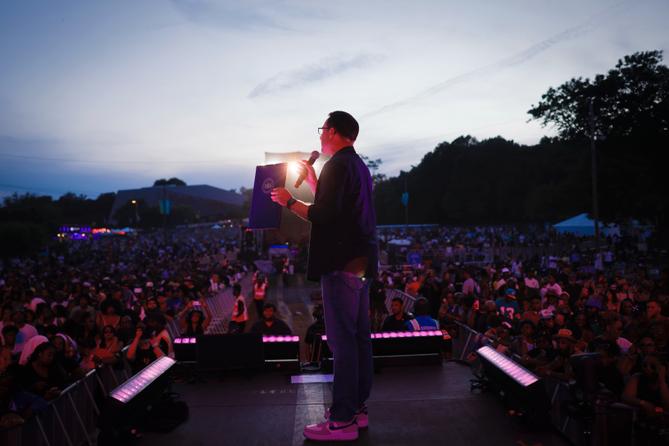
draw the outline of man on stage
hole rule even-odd
[[[323,126],[319,129],[322,154],[332,157],[324,166],[318,180],[312,165],[305,161],[301,161],[302,172],[315,195],[314,204],[307,204],[293,198],[285,188],[277,188],[272,191],[272,200],[287,208],[300,217],[312,223],[307,279],[321,282],[324,308],[327,342],[334,355],[333,403],[326,413],[326,421],[305,427],[304,434],[308,439],[325,441],[352,440],[358,439],[358,429],[367,427],[367,411],[365,403],[370,394],[373,368],[369,313],[369,284],[376,275],[378,266],[378,250],[376,232],[376,219],[372,196],[372,180],[368,169],[353,147],[359,131],[359,123],[349,114],[341,110],[330,113]]]

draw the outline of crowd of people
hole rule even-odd
[[[0,426],[5,427],[17,424],[58,396],[63,389],[92,369],[103,365],[118,366],[122,350],[134,373],[162,355],[173,356],[173,336],[167,326],[176,327],[177,335],[196,336],[205,332],[212,318],[206,297],[228,287],[236,288],[249,267],[237,259],[238,243],[219,230],[190,228],[165,232],[161,231],[126,237],[109,237],[96,240],[60,241],[35,258],[18,258],[2,264],[0,270]]]
[[[456,336],[460,324],[484,334],[492,345],[540,375],[566,381],[576,378],[570,359],[578,353],[597,352],[597,378],[614,399],[633,405],[650,418],[669,410],[669,392],[666,373],[669,354],[669,275],[664,259],[648,248],[646,232],[605,238],[597,248],[591,238],[581,238],[530,227],[524,233],[513,228],[424,228],[379,230],[382,268],[370,291],[372,331],[431,330],[440,328]],[[173,355],[173,334],[167,328],[176,326],[179,334],[190,337],[204,334],[213,320],[206,298],[228,288],[232,291],[234,307],[230,309],[228,333],[292,334],[291,328],[277,316],[277,307],[267,299],[269,277],[256,270],[247,291],[239,283],[254,266],[237,260],[238,243],[211,229],[187,229],[95,240],[57,243],[35,258],[13,259],[0,268],[0,426],[13,426],[58,396],[61,390],[95,367],[118,364],[123,354],[135,372],[162,355]],[[313,309],[314,322],[305,335],[308,361],[318,361],[320,335],[325,331],[321,306]],[[396,288],[416,300],[410,312],[404,308],[405,300],[397,297],[386,307],[387,290]],[[250,310],[257,314],[257,321],[247,328]]]
[[[427,228],[407,231],[394,230],[385,240],[401,239],[410,241],[400,246],[386,243],[389,258],[400,259],[383,271],[372,292],[372,323],[377,331],[408,330],[437,322],[441,328],[456,335],[460,323],[483,334],[496,349],[509,355],[540,376],[571,382],[577,379],[572,359],[580,353],[597,353],[595,373],[601,391],[612,399],[638,408],[641,414],[649,419],[666,422],[665,412],[669,410],[669,390],[667,386],[667,368],[669,353],[669,272],[663,253],[648,250],[646,232],[604,238],[596,247],[593,238],[581,238],[549,232],[524,235],[515,230],[502,228],[466,229]],[[383,302],[387,288],[398,289],[415,298],[414,315],[404,312],[404,299],[395,298],[388,313]],[[506,254],[501,256],[492,249],[494,245],[521,249],[501,251]],[[417,265],[406,265],[413,256],[422,260]],[[532,251],[522,250],[527,241]],[[535,255],[523,257],[529,251]]]

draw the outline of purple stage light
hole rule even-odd
[[[110,393],[111,397],[122,403],[127,403],[146,388],[176,363],[175,360],[164,355],[150,364]]]
[[[299,336],[293,336],[289,335],[283,336],[275,336],[271,335],[273,336],[263,336],[263,342],[265,343],[288,342],[299,342]]]
[[[385,339],[398,338],[421,337],[440,337],[444,336],[446,339],[446,335],[440,330],[426,330],[424,331],[395,331],[375,333],[370,334],[371,339]],[[327,335],[321,335],[321,339],[324,341],[327,341]]]
[[[537,382],[539,378],[534,374],[504,355],[498,352],[493,348],[489,346],[485,346],[477,350],[477,353],[488,361],[496,366],[506,374],[514,379],[518,383],[525,387],[527,387]]]

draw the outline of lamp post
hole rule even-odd
[[[135,224],[136,226],[139,220],[138,209],[138,204],[137,200],[133,199],[132,201],[131,199],[131,204],[133,205],[135,213]]]
[[[599,220],[599,212],[597,176],[596,138],[596,131],[594,107],[594,98],[589,98],[588,103],[589,120],[590,128],[591,150],[591,169],[592,191],[592,209],[595,226],[595,243],[596,255],[599,256],[600,241]]]

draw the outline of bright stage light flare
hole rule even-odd
[[[300,174],[300,163],[293,161],[292,161],[288,163],[288,168],[290,173],[297,176]]]

